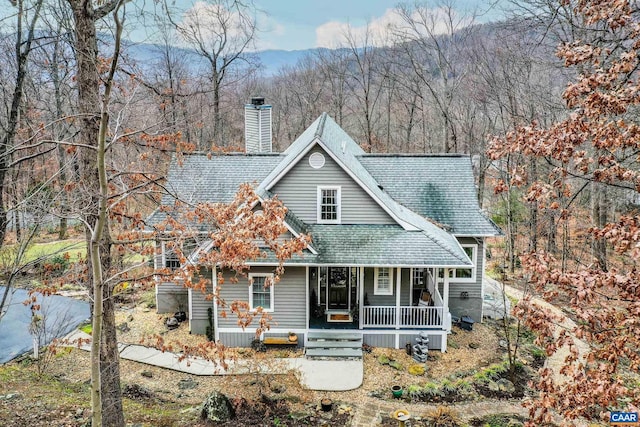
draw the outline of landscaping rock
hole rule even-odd
[[[386,356],[384,355],[380,355],[378,358],[378,362],[383,365],[386,365],[390,363],[390,359]]]
[[[226,422],[235,417],[235,412],[228,398],[220,392],[214,391],[206,398],[202,406],[201,419],[215,423]]]
[[[396,361],[390,361],[389,364],[389,366],[397,370],[404,370],[404,366],[400,363]]]
[[[153,376],[152,372],[148,371],[143,371],[141,372],[141,376],[142,376],[146,378],[153,378]]]
[[[129,332],[130,330],[130,326],[129,328],[128,323],[124,322],[117,326],[117,328],[118,330],[124,333]]]
[[[515,392],[515,385],[510,381],[503,378],[496,381],[492,381],[488,384],[488,388],[493,391],[507,393],[511,394]]]
[[[20,394],[16,393],[9,393],[5,395],[0,395],[0,400],[4,400],[9,401],[19,399],[22,397]]]
[[[199,384],[194,380],[190,378],[185,378],[187,379],[181,379],[178,383],[178,388],[181,390],[187,390],[196,388]]]
[[[170,329],[174,329],[178,327],[179,326],[179,322],[178,321],[175,317],[170,317],[172,318],[168,318],[166,322],[166,326]]]
[[[152,391],[140,385],[136,384],[127,384],[123,389],[123,396],[133,400],[150,399],[155,397]]]

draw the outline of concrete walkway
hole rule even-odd
[[[254,373],[259,370],[273,374],[283,374],[292,370],[299,372],[299,378],[304,387],[312,390],[325,391],[345,391],[358,388],[362,385],[364,374],[363,359],[334,361],[305,359],[305,357],[293,358],[273,358],[268,365],[260,365],[251,360],[243,359],[227,362],[228,368],[224,368],[218,364],[204,359],[194,357],[180,361],[180,354],[169,352],[163,352],[154,348],[135,344],[127,344],[119,343],[120,358],[198,376],[227,375],[240,375]],[[81,331],[77,330],[66,336],[67,341],[73,343],[81,339],[90,341],[91,336]],[[90,343],[78,347],[83,350],[90,351]],[[69,344],[69,346],[77,348],[77,345]]]

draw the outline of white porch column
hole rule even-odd
[[[308,330],[310,323],[310,314],[311,306],[309,298],[310,298],[309,289],[310,284],[309,281],[309,266],[306,266],[305,271],[306,276],[305,279],[306,286],[305,287],[305,297],[306,305],[305,314],[306,312],[305,321],[305,329]],[[306,347],[307,334],[305,332],[305,340],[304,342]]]
[[[447,332],[451,331],[451,326],[449,308],[449,275],[450,269],[445,267],[444,271],[443,292],[442,298],[443,300],[443,325]],[[446,352],[447,346],[447,335],[443,335],[441,341],[441,352]]]
[[[359,287],[358,291],[359,303],[359,329],[363,329],[363,324],[364,302],[364,282],[365,276],[364,271],[364,267],[359,267]]]
[[[395,322],[396,324],[395,329],[400,329],[400,313],[401,291],[401,268],[396,268],[396,303]]]
[[[217,297],[215,297],[217,291],[217,270],[216,265],[213,265],[212,270],[212,290],[214,297],[212,300],[213,306],[213,316],[214,338],[215,342],[218,342],[220,337],[219,338],[218,315],[218,308]]]

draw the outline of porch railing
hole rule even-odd
[[[399,323],[397,323],[395,306],[363,306],[363,327],[394,327],[405,328],[409,327],[432,328],[441,328],[443,325],[443,307],[439,306],[432,306],[428,307],[418,306],[401,306],[400,309]]]
[[[429,291],[432,296],[434,306],[441,308],[444,305],[442,297],[439,291],[434,277],[429,270],[428,272],[427,287]],[[451,330],[451,325],[452,321],[451,318],[451,314],[448,310],[444,315],[440,317],[442,324],[443,328],[449,331]]]

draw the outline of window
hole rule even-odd
[[[273,277],[271,274],[249,274],[250,287],[249,298],[249,305],[252,310],[262,307],[265,312],[273,312],[274,308],[274,289],[272,281]]]
[[[424,288],[426,283],[425,279],[427,275],[424,268],[414,268],[413,271],[413,287],[416,288]]]
[[[374,295],[393,295],[393,269],[385,267],[386,268],[375,268],[374,275]]]
[[[163,253],[163,264],[164,268],[168,268],[171,270],[178,270],[181,266],[181,257],[188,258],[194,253],[198,246],[196,240],[189,238],[180,243],[174,243],[164,242],[162,243]],[[176,244],[180,245],[181,249],[180,251],[174,249]]]
[[[461,244],[463,249],[472,262],[474,266],[467,268],[449,269],[449,275],[450,279],[457,282],[475,282],[476,280],[477,251],[478,246],[474,244]],[[439,269],[438,278],[441,280],[443,276],[443,269]]]
[[[340,207],[341,201],[341,187],[318,187],[317,196],[317,223],[340,223],[341,217]]]

